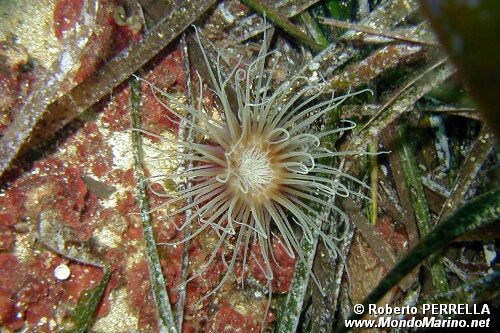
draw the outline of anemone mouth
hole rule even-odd
[[[241,192],[253,196],[258,196],[268,191],[271,183],[275,178],[275,173],[272,167],[271,162],[266,151],[263,150],[263,147],[255,145],[251,145],[242,148],[241,151],[235,152],[234,159],[230,160],[233,165],[235,175]]]
[[[229,185],[234,194],[248,203],[249,199],[255,202],[260,202],[263,200],[270,200],[272,193],[277,191],[279,187],[279,178],[280,174],[279,169],[273,161],[272,150],[271,144],[265,141],[262,135],[253,134],[244,139],[239,139],[230,151],[226,153],[227,160],[226,173],[229,175],[228,180]]]

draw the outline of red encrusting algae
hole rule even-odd
[[[82,293],[96,285],[103,275],[102,269],[70,260],[44,246],[42,238],[37,242],[39,221],[44,212],[53,214],[61,225],[70,228],[76,237],[72,242],[94,241],[97,233],[103,228],[118,223],[124,227],[114,231],[114,245],[101,249],[100,258],[111,267],[112,274],[104,295],[95,315],[95,320],[104,317],[111,311],[110,295],[118,288],[126,288],[127,303],[136,314],[139,332],[156,330],[156,312],[150,288],[148,266],[143,256],[142,233],[134,191],[137,186],[132,165],[117,167],[110,137],[130,129],[130,89],[127,84],[122,84],[96,110],[96,118],[86,122],[75,132],[68,135],[55,152],[35,162],[31,170],[11,183],[0,195],[0,293],[0,322],[7,328],[13,330],[25,325],[28,330],[51,332],[62,328],[61,318],[67,320]],[[268,296],[255,299],[241,297],[245,292],[234,279],[228,280],[223,288],[203,301],[198,302],[217,286],[226,268],[219,254],[201,275],[187,283],[183,332],[229,330],[259,331]],[[121,1],[101,1],[97,17],[96,29],[81,59],[80,67],[73,80],[80,82],[128,45],[140,38],[140,32],[115,21],[114,12]],[[184,77],[181,55],[177,48],[164,51],[153,61],[145,78],[163,90],[184,92]],[[141,85],[141,120],[145,129],[161,134],[166,131],[176,135],[178,130],[177,118],[160,103],[164,97],[153,94],[147,85]],[[159,245],[159,252],[162,268],[172,306],[178,299],[177,288],[180,282],[182,246]],[[53,34],[62,41],[66,32],[74,27],[82,10],[83,0],[58,0],[54,14]],[[212,231],[201,234],[189,243],[189,257],[188,278],[206,263],[211,253],[211,246],[217,242],[218,236]],[[184,237],[160,210],[151,214],[157,243],[181,241]],[[277,279],[273,286],[275,292],[287,292],[295,262],[276,246],[276,258],[283,270],[275,272]],[[110,201],[98,197],[84,182],[83,175],[119,189]],[[15,102],[20,79],[0,77],[0,88],[10,93]],[[57,280],[54,276],[54,268],[63,263],[67,264],[72,274],[67,280]],[[247,270],[261,283],[254,265],[260,254],[256,251],[251,252]],[[149,193],[148,198],[152,209],[162,204],[162,199]],[[212,93],[206,90],[202,101],[209,106],[212,102]],[[182,225],[185,216],[179,215],[174,218],[176,225]],[[229,304],[223,298],[239,300]]]

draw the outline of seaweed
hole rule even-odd
[[[367,309],[368,304],[375,304],[396,284],[408,273],[424,260],[433,254],[439,251],[459,236],[472,231],[479,227],[487,224],[496,222],[500,217],[500,190],[497,189],[478,196],[459,209],[445,221],[437,226],[409,253],[399,261],[362,303]],[[350,320],[363,318],[363,314],[354,314],[349,317]],[[346,328],[342,325],[338,331],[345,332]]]
[[[83,333],[88,331],[92,326],[94,319],[94,315],[98,306],[102,299],[105,290],[111,275],[109,268],[105,267],[103,276],[97,285],[91,289],[84,292],[80,297],[74,310],[74,313],[70,321],[74,326],[70,329],[66,330],[67,333]]]

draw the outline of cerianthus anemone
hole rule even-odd
[[[343,121],[343,127],[317,132],[310,130],[318,120],[348,97],[363,91],[338,97],[330,93],[326,99],[319,99],[326,94],[315,86],[307,86],[292,96],[287,98],[293,80],[271,90],[273,70],[265,70],[266,58],[271,54],[263,42],[258,57],[245,67],[238,63],[227,76],[223,75],[219,62],[212,68],[202,45],[199,33],[195,33],[213,86],[213,90],[222,107],[220,120],[214,119],[203,110],[201,101],[202,87],[200,79],[197,107],[187,106],[170,93],[161,91],[151,84],[151,89],[166,97],[164,103],[187,127],[204,139],[198,142],[172,141],[181,148],[181,152],[174,152],[171,156],[182,156],[188,166],[184,171],[151,177],[156,180],[182,178],[190,181],[193,185],[174,194],[154,192],[160,196],[170,197],[164,205],[183,205],[171,213],[170,217],[188,210],[192,212],[178,228],[182,230],[194,226],[190,235],[180,242],[185,242],[195,237],[208,228],[214,229],[218,236],[218,242],[207,263],[188,280],[198,276],[214,261],[219,252],[228,270],[212,294],[233,274],[238,255],[243,256],[242,265],[244,274],[250,245],[254,244],[259,247],[265,263],[260,268],[268,281],[274,279],[270,260],[275,260],[272,248],[273,235],[279,236],[289,257],[305,260],[299,243],[302,236],[311,239],[315,234],[321,238],[332,255],[336,255],[335,242],[318,227],[319,214],[311,208],[311,203],[329,207],[344,217],[341,210],[332,204],[331,197],[355,194],[346,185],[346,180],[353,181],[365,186],[362,182],[337,168],[319,162],[319,158],[345,155],[349,152],[332,151],[320,146],[323,138],[352,129],[355,124],[349,121]],[[230,104],[229,91],[234,94],[236,103]]]

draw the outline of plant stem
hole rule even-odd
[[[428,205],[425,196],[417,161],[415,157],[415,153],[408,141],[408,137],[405,129],[401,129],[400,133],[402,140],[398,148],[405,180],[408,187],[413,208],[415,215],[420,236],[422,238],[429,234],[432,227],[431,217]],[[434,255],[429,258],[429,266],[435,291],[440,292],[444,292],[448,290],[448,286],[444,266]]]
[[[255,0],[242,0],[243,3],[258,13],[263,15],[273,23],[279,27],[288,34],[293,37],[304,43],[313,49],[317,51],[321,51],[329,45],[327,44],[322,44],[318,43],[312,39],[303,32],[285,17],[281,15],[276,11],[260,2]]]
[[[137,191],[143,235],[146,247],[146,255],[149,269],[151,286],[153,297],[155,303],[159,314],[158,323],[159,332],[177,332],[173,314],[171,309],[165,282],[162,271],[155,241],[149,211],[150,213],[146,192],[146,183],[142,166],[143,155],[142,144],[142,135],[137,131],[132,132],[134,150],[135,170],[137,181]],[[138,79],[132,77],[129,82],[131,90],[130,99],[130,107],[132,119],[132,128],[140,128],[139,110],[140,106],[140,85]]]

